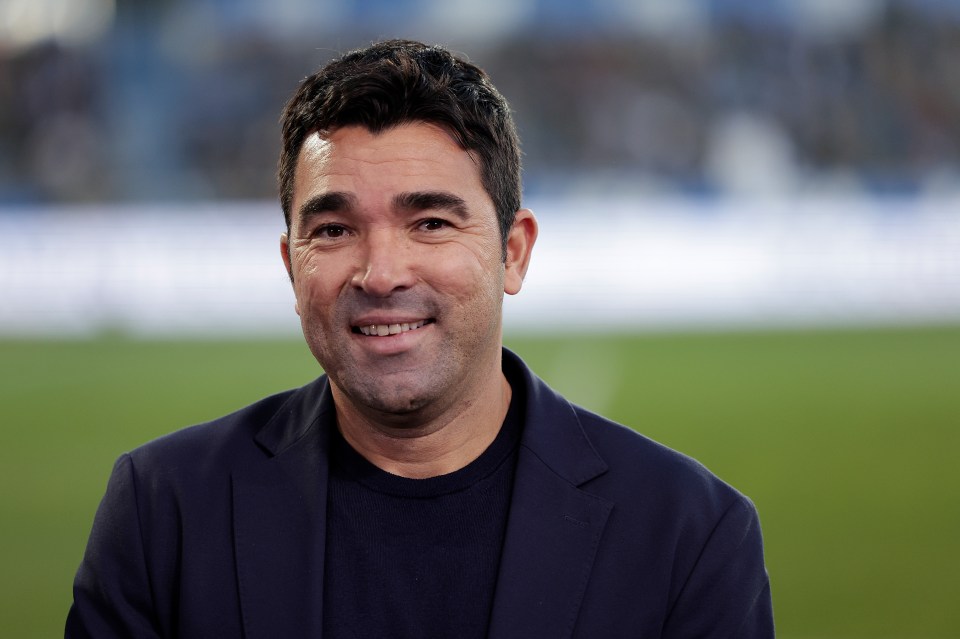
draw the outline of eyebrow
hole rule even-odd
[[[464,220],[469,218],[469,214],[466,201],[460,197],[446,191],[426,191],[422,192],[413,192],[401,193],[394,197],[393,203],[396,209],[411,211],[447,210]]]
[[[462,198],[451,193],[443,191],[402,192],[393,198],[393,204],[395,208],[408,211],[448,210],[461,219],[467,219],[469,215],[466,201]],[[354,194],[343,192],[329,192],[309,198],[298,210],[300,218],[304,220],[317,215],[329,212],[341,212],[350,210],[358,206],[358,200]]]
[[[306,219],[313,216],[327,212],[339,212],[348,210],[355,207],[357,203],[357,199],[354,195],[343,192],[329,192],[308,199],[299,209],[299,215],[301,219]]]

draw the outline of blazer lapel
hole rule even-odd
[[[504,359],[521,368],[527,387],[526,420],[494,602],[489,637],[493,639],[534,636],[561,639],[571,636],[592,568],[597,548],[613,504],[577,487],[606,471],[606,466],[589,443],[571,406],[527,370],[512,353],[504,351]]]
[[[280,637],[320,637],[322,628],[323,574],[325,533],[326,491],[328,477],[326,421],[332,419],[332,406],[325,380],[321,379],[296,393],[260,432],[256,439],[265,454],[258,462],[233,472],[234,539],[244,636],[250,639]]]

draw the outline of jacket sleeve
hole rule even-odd
[[[125,637],[150,638],[161,637],[152,598],[148,568],[145,557],[137,500],[137,489],[131,458],[124,454],[116,462],[103,499],[97,511],[85,554],[75,579],[73,588],[74,600],[66,621],[65,637],[69,639],[91,637],[102,639]]]
[[[769,579],[764,565],[763,548],[758,515],[752,503],[742,495],[725,511],[701,548],[699,556],[666,620],[662,635],[663,639],[771,639],[775,636]]]

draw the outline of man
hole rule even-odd
[[[748,500],[693,461],[563,400],[501,345],[502,294],[519,292],[538,231],[534,215],[520,206],[520,152],[508,106],[481,70],[440,48],[392,40],[344,56],[305,80],[284,111],[279,183],[287,230],[279,243],[306,339],[326,375],[302,388],[268,398],[224,418],[167,436],[122,456],[114,469],[75,583],[68,637],[323,637],[764,638],[773,636],[770,596],[756,511]]]

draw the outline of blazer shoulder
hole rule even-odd
[[[735,502],[740,502],[752,509],[749,500],[693,458],[670,448],[636,431],[570,402],[533,373],[516,354],[504,350],[505,372],[524,383],[527,393],[527,419],[524,441],[547,466],[571,483],[598,497],[638,507],[645,512],[657,511],[682,516],[684,512],[715,519]]]
[[[694,458],[671,448],[631,428],[574,405],[574,410],[590,443],[608,466],[608,472],[594,480],[598,486],[618,492],[634,501],[639,497],[649,502],[655,502],[670,510],[686,507],[698,512],[710,511],[718,516],[730,508],[740,506],[751,512],[753,506],[749,499]]]
[[[323,376],[302,387],[270,395],[236,411],[212,420],[180,429],[143,444],[126,454],[137,469],[160,472],[165,468],[173,468],[185,473],[191,467],[234,465],[242,463],[252,455],[262,456],[264,452],[258,440],[260,435],[272,426],[275,430],[307,427],[303,414],[305,404],[317,405],[324,381]]]

